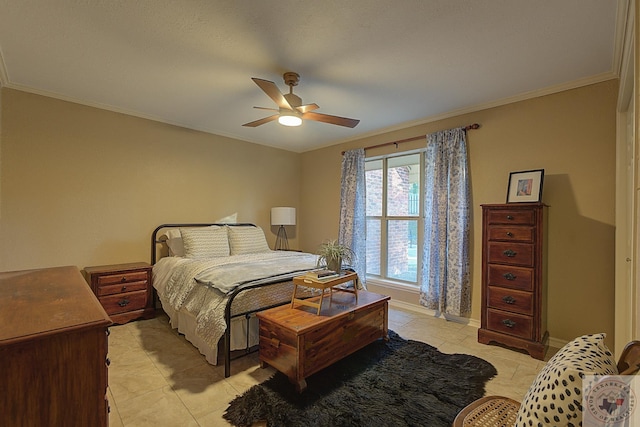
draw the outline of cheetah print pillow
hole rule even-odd
[[[591,335],[584,335],[567,344],[553,356],[540,372],[526,394],[519,409],[516,426],[566,426],[571,427],[582,426],[582,382],[584,375],[590,374],[599,375],[618,375],[615,359],[612,353],[604,343],[605,333]]]

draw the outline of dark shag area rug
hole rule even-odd
[[[325,369],[307,378],[307,389],[302,393],[297,393],[294,386],[285,375],[278,372],[268,380],[251,388],[231,402],[223,416],[228,421],[238,427],[250,426],[257,422],[266,422],[268,427],[282,427],[401,426],[450,426],[458,412],[468,404],[484,395],[485,383],[498,373],[490,363],[474,356],[462,354],[444,354],[428,344],[402,338],[393,331],[389,331],[390,341],[379,340]]]

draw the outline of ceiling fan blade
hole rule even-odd
[[[293,109],[282,93],[280,91],[274,82],[269,81],[257,78],[251,78],[279,107],[291,110]]]
[[[336,116],[318,113],[310,112],[302,114],[302,118],[321,122],[353,128],[358,124],[360,120],[353,119]]]
[[[277,114],[270,116],[251,122],[243,124],[243,126],[250,127],[256,127],[261,125],[272,121],[277,119],[280,116]]]
[[[278,109],[265,107],[254,106],[253,108],[263,110],[279,112],[279,110]]]
[[[296,108],[299,112],[304,114],[305,113],[314,110],[318,109],[319,107],[317,104],[313,103],[311,104],[307,104],[296,107]]]

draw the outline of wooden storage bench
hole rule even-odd
[[[299,392],[303,391],[307,386],[305,378],[319,371],[372,342],[381,338],[388,339],[388,301],[391,297],[364,291],[358,292],[357,296],[351,293],[336,291],[333,295],[331,304],[325,299],[319,316],[314,308],[306,306],[299,306],[292,308],[289,304],[257,313],[259,321],[259,346],[261,367],[269,365],[288,376]]]

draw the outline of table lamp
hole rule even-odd
[[[271,225],[279,226],[275,247],[274,250],[287,250],[289,249],[287,236],[285,226],[290,225],[296,225],[296,209],[292,207],[273,207],[271,210]]]

